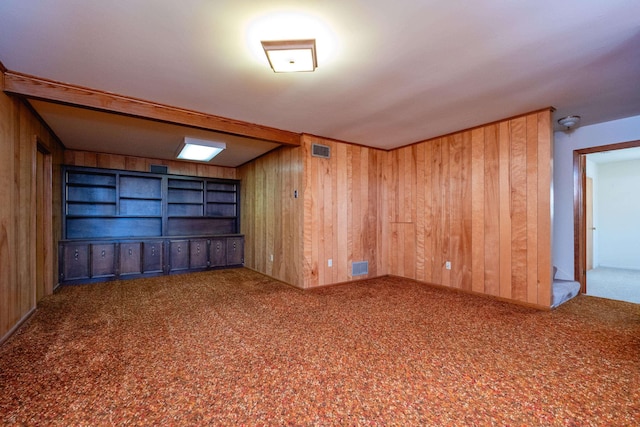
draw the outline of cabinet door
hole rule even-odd
[[[116,272],[115,259],[116,261],[115,252],[116,243],[100,243],[100,244],[91,244],[91,273],[92,277],[114,277]]]
[[[190,258],[189,256],[190,264],[190,268],[193,269],[206,268],[208,265],[208,240],[204,239],[198,239],[196,240],[190,240]]]
[[[244,261],[243,251],[244,249],[244,237],[228,237],[227,240],[227,248],[226,252],[227,260],[227,265],[242,265]]]
[[[210,266],[215,267],[226,266],[226,240],[222,238],[218,238],[216,239],[211,239],[210,250]]]
[[[135,274],[141,274],[142,270],[141,243],[136,242],[134,243],[121,243],[120,245],[119,272],[120,276]]]
[[[62,245],[62,254],[61,258],[62,262],[62,280],[86,279],[89,278],[89,273],[90,245],[87,243],[67,243]]]
[[[163,264],[163,245],[162,241],[151,241],[147,242],[143,242],[143,273],[160,273],[164,271]]]
[[[169,249],[169,271],[173,272],[177,271],[186,270],[189,268],[189,240],[171,240],[169,243],[170,248]]]

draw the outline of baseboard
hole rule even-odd
[[[399,276],[389,275],[390,277],[394,277],[415,282],[421,284],[444,290],[483,297],[498,301],[521,306],[538,310],[547,311],[551,311],[551,307],[526,302],[492,295],[477,292],[463,289],[449,287],[445,286]]]
[[[29,319],[29,318],[36,310],[36,306],[29,311],[0,339],[0,345],[4,344],[4,342],[10,338],[16,330],[20,328],[25,321]]]

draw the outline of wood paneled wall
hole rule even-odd
[[[383,241],[389,241],[389,273],[417,280],[546,307],[551,305],[551,206],[552,148],[551,111],[545,110],[398,149],[388,153],[388,229],[383,229]],[[451,262],[451,270],[446,269],[446,261]]]
[[[224,167],[189,162],[127,156],[112,154],[100,153],[72,150],[65,150],[64,157],[64,164],[72,166],[94,167],[103,168],[118,169],[141,172],[150,172],[150,165],[159,165],[168,166],[170,174],[217,178],[236,179],[236,168]]]
[[[281,147],[239,168],[238,177],[241,181],[241,231],[245,236],[245,266],[301,288],[305,287],[303,271],[303,227],[304,195],[303,175],[304,167],[301,148]]]
[[[380,182],[382,174],[384,151],[303,135],[300,147],[293,148],[283,147],[239,168],[238,176],[242,181],[242,232],[246,236],[244,265],[301,288],[316,287],[386,274],[382,256],[383,245],[379,238],[381,219],[378,214],[382,202]],[[351,263],[355,261],[369,261],[369,275],[355,277],[351,276]],[[314,142],[331,147],[331,159],[326,159],[311,156],[311,147]],[[332,267],[328,266],[328,259],[332,259]]]
[[[383,255],[383,242],[380,238],[381,219],[379,212],[384,200],[381,184],[385,157],[387,153],[381,150],[343,143],[303,134],[302,143],[305,182],[304,201],[304,287],[314,287],[385,275],[386,271]],[[331,157],[327,159],[311,156],[311,147],[315,142],[330,147]],[[368,275],[352,276],[352,262],[368,261]],[[327,265],[331,258],[332,266]]]
[[[50,266],[48,286],[37,292],[36,267],[36,214],[37,202],[36,195],[37,152],[38,142],[49,153],[52,170],[51,180],[45,183],[56,189],[60,188],[59,175],[60,165],[62,161],[62,148],[49,131],[21,101],[5,94],[0,92],[0,176],[0,269],[0,343],[35,308],[38,296],[49,294],[53,291],[52,284],[57,282],[57,243],[60,237],[60,191],[52,191],[52,207],[53,217],[48,219],[49,223],[43,229],[51,230],[50,235],[40,237],[48,240],[53,253],[44,255],[49,261],[43,264]]]

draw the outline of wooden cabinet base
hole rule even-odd
[[[60,284],[80,284],[114,280],[122,280],[143,277],[244,266],[244,235],[227,235],[195,236],[168,238],[120,239],[72,240],[61,241],[59,245],[60,261]]]

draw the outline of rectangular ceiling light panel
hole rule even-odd
[[[308,40],[263,41],[261,41],[271,67],[276,73],[299,72],[309,72],[314,71],[317,66],[317,62],[314,39]]]
[[[208,162],[226,148],[226,144],[222,142],[209,141],[186,137],[184,140],[184,145],[177,157],[178,159]]]

